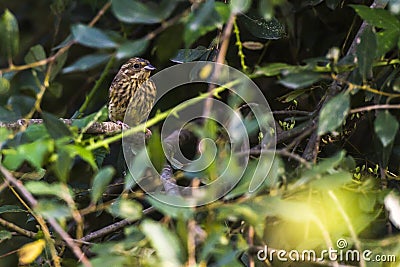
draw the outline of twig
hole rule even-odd
[[[64,230],[57,222],[54,218],[49,218],[48,221],[53,228],[62,238],[67,244],[79,260],[82,261],[83,265],[87,267],[92,267],[91,263],[79,247],[74,242],[72,238]],[[16,187],[16,188],[25,198],[33,209],[36,207],[38,203],[31,193],[26,189],[20,181],[13,177],[13,175],[5,168],[0,164],[0,170],[1,172],[9,183]]]
[[[351,109],[349,113],[351,114],[356,113],[367,111],[369,111],[381,109],[400,109],[400,104],[393,105],[387,104],[383,104],[381,105],[376,105],[368,106],[352,109]]]
[[[277,111],[272,111],[272,114],[275,115],[294,115],[305,116],[309,116],[313,114],[313,112],[297,110],[281,110]]]
[[[0,218],[0,225],[2,225],[4,227],[14,231],[22,235],[32,239],[35,238],[36,234],[37,233],[27,230],[26,230],[10,222],[5,220],[2,218]]]

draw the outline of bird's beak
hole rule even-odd
[[[147,70],[151,71],[157,69],[155,67],[150,64],[147,65],[143,68],[146,70]]]

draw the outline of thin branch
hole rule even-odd
[[[400,104],[393,105],[387,104],[383,104],[381,105],[376,105],[368,106],[352,109],[351,109],[349,113],[351,114],[356,113],[367,111],[369,111],[381,109],[400,109]]]
[[[22,235],[32,239],[35,238],[36,234],[37,233],[27,230],[26,230],[8,221],[3,219],[4,218],[0,218],[0,225],[2,225],[4,227],[14,231]]]
[[[58,223],[54,218],[49,218],[48,221],[53,228],[62,238],[67,244],[79,260],[82,261],[83,265],[87,267],[92,267],[91,263],[79,247],[74,243],[72,238],[64,230]],[[36,207],[38,203],[31,193],[25,188],[21,181],[17,180],[9,171],[0,164],[0,171],[4,176],[7,181],[11,184],[16,187],[16,188],[24,197],[28,202],[32,208]]]

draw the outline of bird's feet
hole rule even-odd
[[[127,124],[123,122],[118,120],[116,123],[117,125],[121,126],[121,130],[126,130],[130,128],[128,124],[127,126]]]

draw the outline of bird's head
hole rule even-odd
[[[134,58],[129,59],[121,68],[124,74],[125,74],[135,79],[144,80],[148,79],[150,76],[151,71],[156,69],[155,67],[151,65],[149,61],[138,57],[134,57]]]

